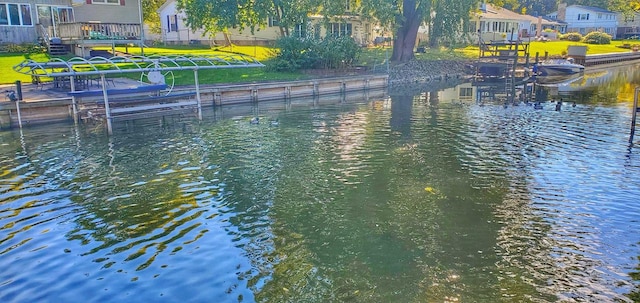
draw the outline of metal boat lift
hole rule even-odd
[[[107,89],[106,75],[129,73],[140,73],[141,86],[129,89],[131,94],[147,91],[145,87],[157,89],[162,88],[165,95],[169,95],[174,87],[173,71],[192,70],[194,73],[198,118],[202,120],[202,112],[198,71],[204,69],[246,68],[257,67],[265,67],[262,63],[251,57],[238,54],[194,56],[170,55],[135,56],[93,57],[88,59],[76,57],[66,60],[54,58],[47,62],[39,62],[32,60],[26,60],[13,67],[14,71],[31,76],[35,78],[48,77],[59,79],[69,78],[70,94],[72,101],[74,122],[78,122],[77,96],[81,96],[85,93],[93,95],[99,91],[76,91],[76,79],[84,77],[95,76],[100,76],[101,92],[104,102],[108,131],[112,135],[112,119],[109,107],[109,91],[114,94],[116,90]],[[126,89],[118,89],[117,94],[129,93]]]

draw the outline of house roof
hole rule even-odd
[[[486,4],[486,10],[481,10],[479,15],[482,19],[507,20],[528,21],[537,24],[539,18],[529,15],[524,15],[511,11],[507,9],[495,6],[491,4]],[[558,25],[563,23],[551,20],[550,20],[542,16],[542,25]]]
[[[615,12],[609,11],[609,10],[597,7],[588,6],[578,5],[572,5],[568,7],[573,7],[580,8],[582,9],[600,13],[610,13],[615,14]]]
[[[483,19],[491,19],[512,20],[529,20],[525,16],[501,7],[498,7],[491,4],[486,4],[486,10],[481,9],[479,15]]]
[[[176,1],[174,0],[168,0],[166,1],[155,11],[159,13],[163,11],[166,7]]]
[[[549,19],[544,16],[540,16],[541,18],[541,24],[544,25],[555,25],[566,24],[563,22],[561,22]],[[529,15],[522,15],[525,19],[526,17],[528,21],[529,19],[531,23],[536,24],[537,24],[538,20],[538,17]]]
[[[602,8],[589,6],[577,5],[571,5],[566,8],[572,7],[575,8],[579,8],[581,9],[599,13],[607,13],[616,14],[615,12],[607,10]],[[555,11],[547,15],[553,15],[558,13],[558,11]]]

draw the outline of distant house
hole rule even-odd
[[[604,9],[596,7],[573,5],[567,6],[565,2],[558,5],[558,11],[547,15],[552,20],[561,21],[566,23],[566,32],[577,32],[583,35],[596,31],[603,32],[608,34],[615,38],[617,37],[617,30],[618,24],[617,13]]]
[[[194,31],[190,30],[185,23],[186,14],[182,11],[177,10],[177,0],[169,0],[159,7],[157,11],[160,17],[161,27],[161,38],[163,43],[170,44],[224,44],[226,39],[223,33],[220,32],[210,35],[205,34],[203,30],[199,29]],[[230,29],[227,34],[229,38],[233,40],[233,43],[240,45],[255,44],[265,44],[275,40],[279,35],[279,28],[275,19],[269,18],[267,27],[260,29],[256,29],[253,34],[249,29],[242,31],[235,29]]]
[[[278,39],[281,35],[277,18],[268,18],[266,27],[256,29],[253,33],[248,29],[241,30],[237,29],[229,29],[226,36],[221,32],[206,36],[202,30],[191,31],[184,22],[185,13],[177,9],[176,0],[167,0],[158,10],[160,17],[162,32],[161,36],[162,42],[169,44],[191,44],[195,43],[218,44],[225,44],[227,38],[237,45],[267,45]],[[371,22],[352,14],[347,14],[333,19],[324,27],[324,16],[314,15],[309,16],[310,21],[306,24],[300,24],[293,30],[293,35],[310,35],[321,37],[328,35],[351,36],[357,42],[363,45],[373,43],[376,37],[381,34],[379,29]]]
[[[471,18],[469,32],[473,38],[478,38],[478,34],[483,41],[500,41],[509,40],[514,41],[531,36],[530,32],[532,19],[530,16],[522,15],[504,8],[498,7],[491,4],[482,3],[478,12]]]
[[[566,32],[566,23],[548,19],[547,17],[540,16],[536,17],[527,15],[526,17],[530,19],[531,21],[529,33],[529,37],[542,37],[546,38],[553,39],[557,38],[557,35]]]
[[[619,22],[617,32],[617,36],[620,38],[629,38],[640,39],[640,12],[636,12],[629,16],[625,16],[621,14],[618,16]]]
[[[74,51],[95,45],[110,45],[114,43],[132,42],[141,44],[140,7],[140,0],[15,0],[0,0],[0,43],[33,43],[40,42],[67,45],[70,50]]]

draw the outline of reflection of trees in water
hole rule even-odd
[[[466,181],[468,173],[460,169],[456,153],[456,144],[450,141],[460,130],[450,113],[439,114],[434,106],[416,106],[419,98],[393,96],[391,102],[410,102],[391,106],[391,111],[374,112],[359,110],[354,114],[321,113],[314,123],[319,127],[317,133],[296,136],[281,143],[288,148],[282,151],[291,158],[284,165],[272,211],[276,250],[270,255],[278,260],[271,280],[257,296],[267,301],[273,298],[283,299],[312,298],[317,301],[348,300],[359,302],[384,301],[410,301],[418,298],[440,300],[451,298],[477,297],[478,293],[493,294],[500,292],[497,284],[487,285],[486,276],[481,277],[472,271],[478,267],[488,269],[493,266],[492,248],[495,244],[495,229],[485,227],[492,213],[492,204],[482,202],[495,196],[486,196]],[[487,255],[469,258],[469,251],[482,251]],[[342,145],[360,143],[358,148],[346,148]],[[363,140],[344,140],[348,137],[359,137],[364,134]],[[433,125],[446,124],[446,132]],[[347,158],[340,153],[351,153]],[[389,134],[383,125],[389,125]]]
[[[626,295],[634,302],[640,302],[640,265],[638,265],[635,269],[635,271],[634,271],[629,274],[632,279],[637,282],[636,283],[635,290],[628,294]],[[636,257],[640,263],[640,256]]]
[[[82,255],[97,255],[96,261],[105,263],[104,267],[110,267],[122,262],[138,262],[137,270],[146,269],[161,253],[175,253],[204,235],[208,230],[197,220],[207,212],[203,207],[203,201],[196,198],[197,192],[190,191],[194,186],[208,187],[207,195],[211,197],[219,193],[209,177],[215,173],[199,166],[202,159],[202,147],[187,137],[181,138],[158,135],[153,138],[132,137],[125,139],[115,138],[112,146],[95,144],[95,142],[88,142],[83,145],[89,156],[78,163],[79,167],[91,168],[77,172],[72,184],[79,193],[71,198],[84,209],[84,214],[76,218],[77,227],[68,234],[69,240],[78,240],[88,248]]]
[[[601,70],[586,72],[582,80],[576,88],[577,89],[558,97],[562,97],[566,100],[589,104],[613,104],[618,102],[618,100],[632,101],[633,97],[633,91],[636,85],[640,85],[640,71],[637,64],[633,65],[618,66]],[[548,93],[549,88],[542,88],[541,91]],[[536,99],[540,101],[545,99]]]

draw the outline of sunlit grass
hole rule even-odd
[[[550,56],[557,56],[566,55],[569,46],[573,45],[582,46],[587,46],[587,55],[622,52],[628,52],[630,49],[620,48],[624,44],[634,44],[633,40],[616,40],[611,42],[611,44],[603,45],[588,44],[580,42],[566,41],[550,41],[544,42],[534,41],[529,43],[529,52],[533,58],[537,52],[540,56],[544,56],[546,52]],[[462,50],[469,58],[477,57],[479,53],[479,48],[475,45],[463,48]]]
[[[189,45],[177,46],[149,47],[144,48],[144,55],[185,55],[189,56],[242,54],[253,57],[262,62],[267,62],[277,54],[277,49],[264,46],[244,46],[232,45],[212,48],[208,46]],[[217,83],[230,83],[268,81],[279,81],[305,79],[310,78],[302,73],[289,73],[273,72],[263,68],[201,70],[199,74],[200,84]],[[613,41],[608,45],[594,45],[577,42],[565,41],[531,42],[529,48],[532,58],[537,53],[543,57],[546,51],[550,56],[559,56],[565,54],[569,45],[587,45],[587,54],[596,54],[620,52],[626,52],[630,49],[618,47],[624,44],[637,45],[640,41],[636,40]],[[14,72],[12,67],[27,59],[45,62],[51,58],[46,54],[1,53],[0,58],[0,84],[13,83],[17,80],[27,83],[31,82],[31,76]],[[424,53],[416,53],[416,59],[421,60],[461,60],[478,58],[479,50],[477,46],[469,46],[455,49],[445,48],[432,49],[427,48]],[[383,64],[392,54],[391,47],[364,48],[359,56],[355,65],[370,68]],[[190,85],[194,83],[193,72],[189,70],[173,72],[177,85]],[[141,48],[134,46],[118,46],[116,51],[133,55],[142,55]],[[126,73],[121,76],[139,80],[140,75],[136,73]],[[102,47],[98,49],[110,51],[112,47]],[[64,56],[65,60],[72,56]]]
[[[260,61],[267,60],[274,57],[277,51],[272,48],[264,46],[239,46],[235,45],[218,47],[198,46],[188,46],[174,45],[176,46],[152,47],[144,47],[144,56],[157,55],[182,55],[187,56],[210,55],[226,55],[232,53],[245,55],[253,57]],[[138,46],[131,46],[127,47],[123,46],[115,47],[116,52],[127,53],[133,55],[141,55],[142,51]],[[111,47],[96,47],[95,50],[102,50],[111,51]]]

